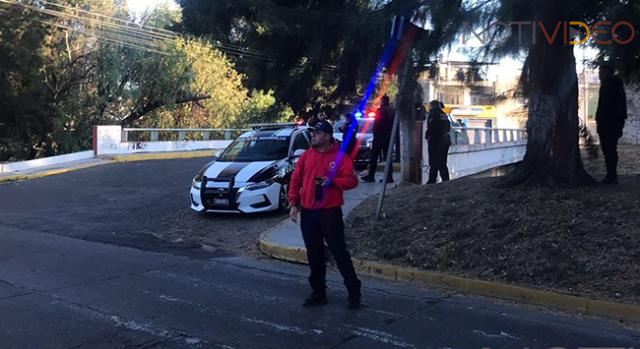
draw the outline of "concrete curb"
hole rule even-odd
[[[467,278],[413,268],[352,258],[356,271],[367,275],[395,281],[409,281],[418,282],[428,286],[438,286],[468,294],[490,297],[549,307],[567,311],[609,318],[620,321],[640,322],[640,306],[597,300],[516,286],[495,282]],[[273,258],[296,263],[307,264],[305,249],[276,244],[268,240],[269,230],[260,235],[259,247],[262,252]]]
[[[69,167],[55,169],[32,173],[30,174],[19,174],[0,177],[0,184],[8,182],[22,181],[40,178],[55,175],[61,174],[77,170],[89,168],[102,165],[109,164],[106,162],[104,163],[92,163]]]
[[[140,161],[145,160],[157,160],[180,159],[215,156],[215,150],[203,150],[201,151],[175,152],[149,153],[138,153],[123,155],[103,155],[98,158],[120,162]]]

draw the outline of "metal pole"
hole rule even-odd
[[[383,186],[380,192],[375,216],[377,221],[379,221],[382,208],[383,204],[384,196],[386,191],[387,177],[390,170],[392,170],[392,151],[394,146],[398,131],[399,125],[399,117],[395,114],[391,137],[387,153],[386,154],[386,159],[383,176]]]

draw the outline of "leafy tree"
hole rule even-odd
[[[504,22],[533,21],[534,25],[518,31],[513,27],[499,26],[493,33],[493,40],[488,46],[489,52],[497,56],[525,53],[526,58],[521,79],[522,90],[528,98],[529,116],[527,125],[528,137],[527,151],[523,163],[510,179],[510,184],[523,183],[550,185],[576,185],[592,183],[593,179],[584,170],[578,146],[578,88],[574,52],[574,46],[564,40],[562,29],[556,29],[571,20],[579,19],[590,25],[603,20],[629,19],[636,23],[640,17],[639,4],[628,1],[562,1],[544,0],[533,2],[517,0],[500,0],[496,6],[488,6],[485,12],[486,18]],[[639,46],[637,41],[629,45],[612,44],[598,47],[601,51],[600,59],[607,58],[618,64],[624,77],[631,80],[637,80],[639,68],[637,64]],[[614,36],[629,38],[630,33],[621,28]],[[570,34],[567,41],[575,38]]]
[[[34,144],[41,144],[45,138],[50,127],[50,123],[46,120],[42,120],[41,116],[48,111],[48,106],[52,97],[44,85],[41,74],[42,60],[40,56],[34,53],[40,50],[48,31],[46,27],[37,22],[30,19],[25,9],[0,5],[0,12],[4,20],[0,26],[0,161],[5,161],[14,157],[25,158],[36,156],[35,149],[29,145]]]
[[[163,5],[135,20],[126,10],[126,3],[120,0],[67,0],[43,5],[35,0],[12,4],[0,4],[0,14],[5,20],[0,27],[0,108],[0,160],[25,159],[87,149],[91,147],[92,127],[97,124],[142,125],[164,127],[224,127],[237,126],[252,120],[277,117],[272,94],[257,90],[252,93],[244,86],[245,76],[237,72],[229,59],[205,39],[181,37],[161,29],[180,20],[180,12]]]

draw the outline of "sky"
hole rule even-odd
[[[128,5],[130,10],[135,13],[140,14],[144,12],[147,8],[152,8],[158,5],[159,4],[167,1],[177,6],[177,4],[172,0],[128,0]]]
[[[500,60],[499,65],[495,66],[490,69],[489,75],[496,74],[508,79],[518,75],[523,62],[523,60],[508,58],[504,58]],[[128,4],[131,11],[137,14],[142,14],[146,9],[154,7],[162,3],[167,1],[176,6],[178,6],[175,0],[128,0]],[[445,49],[441,52],[446,60],[468,60],[470,57],[464,53],[460,44],[456,45],[455,42],[449,50]],[[576,47],[576,55],[578,68],[578,72],[582,70],[582,51],[584,47]],[[592,58],[594,55],[594,51],[587,49],[586,52],[586,56]],[[474,43],[472,38],[472,40],[466,44],[477,47],[480,43]],[[475,0],[467,0],[471,2]]]

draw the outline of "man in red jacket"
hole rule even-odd
[[[300,225],[306,249],[310,271],[309,282],[313,291],[303,304],[305,306],[323,305],[327,303],[326,288],[326,264],[324,258],[324,239],[328,246],[344,279],[344,283],[348,291],[348,308],[353,309],[360,307],[361,291],[361,283],[357,277],[349,254],[347,250],[344,235],[344,224],[341,206],[344,204],[343,191],[355,188],[358,184],[358,180],[354,172],[352,162],[348,154],[340,151],[340,146],[332,138],[333,127],[326,121],[320,121],[313,125],[312,147],[301,156],[297,163],[289,185],[290,217],[295,223],[299,212],[301,219]]]

